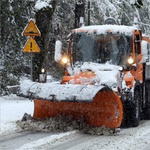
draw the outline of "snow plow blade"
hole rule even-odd
[[[108,127],[114,129],[120,126],[122,121],[123,112],[122,103],[118,95],[108,87],[107,86],[97,85],[89,85],[73,84],[75,85],[69,84],[61,84],[57,82],[48,83],[44,83],[32,82],[27,80],[23,82],[22,82],[18,91],[17,95],[20,96],[29,97],[34,100],[34,112],[33,117],[36,118],[54,117],[59,115],[62,114],[69,116],[74,119],[82,118],[83,117],[89,125],[101,127],[102,126]]]
[[[123,111],[122,104],[120,99],[116,93],[107,87],[103,86],[83,85],[63,85],[59,84],[61,85],[55,85],[51,87],[53,88],[44,88],[34,95],[35,99],[34,100],[34,113],[33,117],[36,118],[54,117],[59,115],[62,114],[69,116],[74,119],[78,119],[83,117],[89,125],[94,126],[100,127],[103,126],[114,129],[120,126],[122,121]],[[46,97],[42,97],[43,94]]]

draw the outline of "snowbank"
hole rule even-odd
[[[87,124],[83,118],[81,118],[77,120],[73,120],[73,119],[69,117],[64,115],[60,115],[55,117],[48,118],[48,117],[44,119],[36,119],[32,117],[29,114],[25,113],[22,119],[22,120],[17,121],[17,125],[23,129],[26,130],[26,129],[30,131],[50,132],[64,132],[78,130],[83,133],[95,135],[108,135],[113,134],[113,130],[109,129],[110,128],[100,127],[92,127]]]
[[[25,112],[26,112],[32,115],[33,114],[33,110],[34,106],[33,107],[33,102],[32,102],[27,99],[11,94],[12,95],[8,96],[0,97],[0,133],[6,133],[11,132],[17,130],[16,125],[16,121],[21,119]]]

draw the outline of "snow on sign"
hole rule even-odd
[[[40,51],[39,47],[38,46],[32,36],[28,39],[28,40],[24,47],[22,51],[25,52],[30,52],[30,53],[34,52],[39,53]]]
[[[40,36],[41,35],[39,30],[32,19],[30,21],[25,28],[22,34],[24,36]]]

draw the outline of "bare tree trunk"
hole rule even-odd
[[[78,28],[80,25],[80,17],[85,17],[85,4],[84,0],[76,0],[75,7],[75,23],[74,28]]]

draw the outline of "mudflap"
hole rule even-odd
[[[82,117],[84,118],[89,125],[94,126],[100,127],[103,126],[114,129],[118,127],[120,127],[122,120],[123,116],[123,112],[122,103],[118,95],[113,91],[107,87],[102,86],[104,87],[99,88],[99,91],[95,93],[93,97],[91,100],[87,100],[87,97],[85,101],[84,102],[84,97],[80,98],[80,100],[75,101],[71,100],[63,101],[52,100],[37,98],[34,99],[34,113],[33,117],[36,118],[54,117],[59,115],[62,114],[72,117],[74,119],[78,119]],[[89,95],[90,89],[91,88],[86,87],[86,91],[85,89],[83,94],[83,87],[82,90],[82,94],[84,95]],[[79,92],[78,95],[80,94]],[[86,93],[87,90],[87,94]]]

